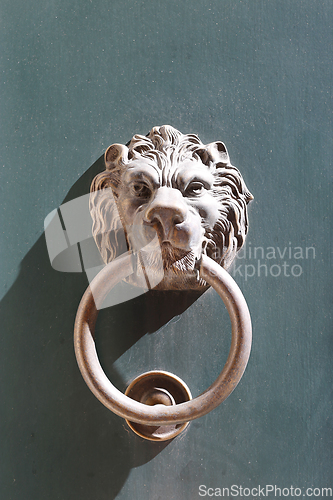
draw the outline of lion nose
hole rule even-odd
[[[187,207],[182,198],[181,192],[176,189],[166,187],[162,187],[157,190],[154,198],[147,209],[145,216],[146,221],[151,224],[156,224],[162,226],[164,232],[164,236],[168,238],[171,232],[177,224],[181,224],[185,221],[187,213]]]

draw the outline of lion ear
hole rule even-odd
[[[226,165],[230,163],[230,160],[228,152],[226,147],[224,143],[220,141],[209,144],[207,147],[209,153],[214,163],[222,163]]]
[[[226,147],[224,143],[220,141],[211,143],[202,148],[195,151],[199,156],[202,162],[206,165],[221,163],[228,165],[230,162],[229,155]]]
[[[111,170],[118,166],[123,165],[128,161],[128,155],[129,149],[125,146],[121,144],[113,144],[107,149],[104,156],[106,169]]]

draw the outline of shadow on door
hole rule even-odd
[[[103,492],[108,499],[115,498],[125,482],[130,470],[153,459],[168,443],[157,443],[145,441],[131,433],[123,420],[106,409],[90,392],[83,380],[76,364],[72,338],[75,315],[81,297],[88,283],[84,273],[60,273],[51,268],[43,234],[23,259],[18,278],[1,302],[0,317],[2,328],[2,348],[4,361],[1,368],[4,433],[1,441],[4,467],[6,471],[8,498],[73,498],[79,495],[82,500],[93,498],[96,491]],[[150,292],[130,301],[101,311],[97,327],[97,347],[102,346],[100,358],[114,384],[122,391],[129,381],[122,378],[113,365],[116,360],[145,334],[156,331],[191,305],[200,296],[198,292]],[[65,202],[87,193],[92,179],[103,167],[102,156],[76,183],[65,198]]]

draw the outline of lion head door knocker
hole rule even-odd
[[[93,221],[93,235],[105,265],[86,290],[78,309],[75,325],[75,348],[78,365],[89,388],[105,406],[124,419],[137,434],[149,440],[163,440],[170,439],[180,433],[190,421],[208,413],[226,399],[239,382],[246,367],[251,349],[251,320],[246,302],[239,288],[227,271],[237,252],[244,244],[248,226],[247,205],[252,198],[238,169],[231,165],[226,147],[221,141],[204,145],[195,134],[182,134],[171,126],[154,127],[147,136],[135,135],[127,145],[112,144],[105,153],[105,171],[97,175],[91,185],[90,210]],[[204,289],[212,286],[223,300],[231,319],[232,331],[231,347],[226,364],[215,382],[203,393],[194,399],[185,383],[175,375],[161,371],[147,372],[136,378],[123,394],[114,387],[103,371],[97,356],[93,335],[99,306],[111,290],[121,280],[145,289],[172,290]],[[119,234],[125,234],[125,243],[120,241]]]

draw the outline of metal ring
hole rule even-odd
[[[158,405],[154,406],[149,406],[131,399],[117,389],[106,376],[99,362],[95,346],[93,335],[98,312],[98,306],[114,286],[123,279],[133,273],[132,254],[128,253],[109,264],[98,274],[87,289],[80,303],[75,322],[74,337],[75,351],[79,367],[85,381],[96,397],[109,409],[123,418],[137,423],[151,425],[165,425],[186,422],[200,417],[208,413],[215,408],[228,397],[238,384],[244,372],[250,355],[252,334],[250,314],[245,300],[238,286],[230,275],[221,266],[203,254],[200,269],[200,277],[213,287],[222,299],[228,311],[231,320],[232,334],[231,346],[227,361],[222,371],[213,384],[199,396],[189,401],[171,406]]]

